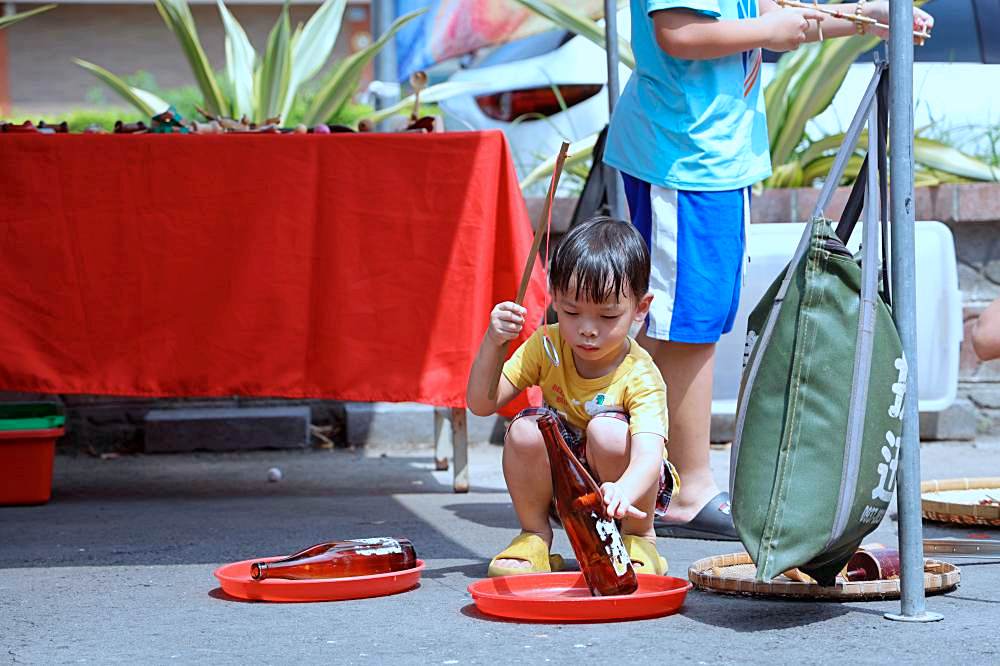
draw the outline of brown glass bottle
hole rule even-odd
[[[878,546],[865,546],[856,551],[847,564],[845,577],[851,582],[860,581],[873,581],[894,579],[899,577],[901,568],[899,550]]]
[[[371,575],[415,568],[417,561],[415,550],[409,539],[375,538],[368,539],[333,541],[315,545],[282,559],[270,562],[256,562],[251,565],[251,576],[255,581],[269,578],[298,579],[338,578]]]
[[[546,444],[549,460],[556,508],[587,583],[593,596],[628,595],[638,588],[637,577],[615,522],[606,516],[600,489],[579,460],[575,457],[563,438],[556,421],[551,415],[545,414],[536,421]]]

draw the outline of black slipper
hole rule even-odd
[[[658,518],[654,523],[654,528],[657,536],[679,538],[721,541],[738,541],[739,538],[733,524],[730,509],[730,498],[728,492],[720,492],[705,505],[693,519],[685,523],[667,523]]]

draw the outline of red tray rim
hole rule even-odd
[[[255,581],[248,577],[235,576],[224,573],[223,570],[242,565],[249,565],[255,562],[266,562],[281,559],[285,556],[272,556],[247,559],[222,565],[213,571],[213,575],[220,581],[227,581],[242,584],[250,584],[262,586],[297,586],[315,584],[322,584],[326,585],[339,582],[362,582],[386,579],[422,572],[425,566],[424,560],[417,558],[417,565],[409,569],[362,576],[335,578],[298,579],[266,579],[262,581]]]
[[[599,597],[561,597],[535,596],[525,599],[534,603],[541,602],[548,604],[606,604],[608,600],[625,599],[633,600],[637,599],[660,598],[678,595],[686,595],[693,587],[693,583],[686,579],[672,576],[660,576],[653,574],[637,574],[639,578],[654,579],[664,579],[681,582],[683,585],[659,591],[639,592],[628,595],[619,595]],[[515,578],[522,580],[544,578],[558,582],[561,579],[577,581],[583,576],[582,572],[570,572],[534,573],[480,579],[470,584],[467,589],[474,599],[479,598],[508,601],[516,597],[511,595],[482,590],[479,586],[491,585],[493,581]],[[573,584],[566,587],[575,587]]]

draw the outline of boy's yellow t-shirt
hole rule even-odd
[[[582,378],[577,373],[571,347],[560,336],[558,325],[548,325],[549,336],[558,352],[560,363],[558,367],[554,366],[543,348],[543,327],[538,328],[504,365],[503,375],[520,391],[534,385],[541,388],[546,405],[560,414],[569,424],[583,432],[594,415],[607,411],[622,411],[629,414],[629,434],[652,433],[667,439],[666,387],[661,375],[648,353],[632,338],[628,338],[629,348],[628,354],[616,369],[607,375],[592,379]]]

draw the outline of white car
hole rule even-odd
[[[608,122],[605,51],[586,39],[563,31],[553,31],[501,46],[454,73],[450,79],[482,84],[472,93],[441,101],[448,129],[502,129],[507,136],[521,177],[539,162],[555,154],[563,138],[574,141],[599,131]],[[1000,0],[932,0],[923,6],[936,17],[932,40],[915,51],[916,63],[914,68],[915,126],[934,139],[948,132],[955,146],[982,150],[986,127],[1000,128],[1000,29]],[[871,55],[859,57],[829,109],[814,119],[808,131],[816,136],[845,130],[871,76]],[[778,54],[769,53],[762,74],[764,85],[771,80]],[[629,32],[628,11],[619,11],[619,32],[626,37]],[[622,65],[619,74],[623,86],[632,72]],[[565,110],[553,88],[557,86],[565,103]]]
[[[572,142],[599,132],[607,123],[608,115],[606,55],[603,49],[586,39],[563,31],[551,31],[497,47],[471,65],[455,72],[449,80],[480,84],[470,93],[440,101],[447,129],[502,129],[507,136],[519,176],[523,177],[540,162],[555,155],[564,139]],[[619,28],[623,35],[628,31],[628,12],[619,12]],[[618,73],[623,86],[632,72],[622,64]]]

